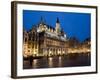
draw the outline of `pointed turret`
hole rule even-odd
[[[56,23],[60,23],[59,20],[58,16],[57,19]]]
[[[44,24],[44,21],[42,16],[41,15],[40,23],[43,24]]]

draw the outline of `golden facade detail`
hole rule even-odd
[[[24,57],[31,56],[31,55],[34,56],[49,56],[58,55],[62,55],[67,54],[67,47],[68,47],[67,43],[67,39],[66,35],[63,30],[61,30],[59,19],[57,17],[57,20],[55,24],[56,24],[55,28],[51,26],[46,24],[43,20],[42,17],[40,23],[34,26],[33,26],[31,30],[27,31],[24,30],[23,35],[23,49]]]

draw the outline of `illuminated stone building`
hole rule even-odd
[[[67,46],[68,48],[67,42],[67,38],[65,32],[64,33],[63,29],[61,29],[59,18],[57,18],[56,23],[56,24],[55,28],[45,23],[45,21],[43,19],[42,17],[39,23],[39,24],[33,26],[31,30],[27,31],[24,30],[23,35],[23,49],[24,53],[23,51],[25,57],[32,55],[33,56],[47,56],[60,55],[67,54]]]

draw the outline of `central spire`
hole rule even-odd
[[[56,25],[56,29],[55,27],[56,31],[56,34],[59,35],[60,35],[61,32],[59,31],[61,31],[59,18],[57,16]]]
[[[57,19],[57,21],[55,22],[60,23],[59,20],[58,16]]]
[[[43,16],[41,16],[40,23],[42,24],[46,24],[46,22]]]
[[[41,23],[44,23],[43,18],[41,15]]]

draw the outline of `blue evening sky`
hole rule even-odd
[[[36,25],[40,22],[41,18],[41,15],[46,23],[47,24],[52,26],[55,27],[56,21],[58,16],[60,23],[62,29],[63,27],[64,32],[66,33],[68,37],[75,37],[80,41],[82,41],[86,39],[87,38],[92,37],[90,36],[91,32],[90,33],[91,29],[91,14],[87,13],[80,13],[64,12],[57,12],[45,11],[41,11],[27,10],[23,10],[23,25],[24,29],[28,30],[27,31],[33,27],[32,25]]]

